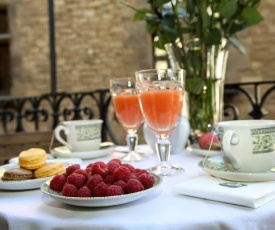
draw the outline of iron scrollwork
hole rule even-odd
[[[31,125],[33,130],[37,131],[41,131],[41,125],[47,123],[48,129],[53,129],[61,122],[67,120],[72,120],[91,119],[95,118],[103,120],[102,138],[103,142],[107,140],[108,135],[114,143],[119,144],[113,132],[110,124],[108,120],[108,113],[111,97],[108,89],[97,90],[88,92],[66,93],[67,92],[44,94],[39,96],[2,99],[0,106],[1,125],[2,133],[17,132],[25,132],[28,124],[28,129]]]

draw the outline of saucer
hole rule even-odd
[[[193,144],[190,146],[186,148],[188,149],[185,149],[197,155],[204,156],[204,157],[206,156],[210,156],[208,157],[213,156],[219,155],[221,154],[221,150],[211,150],[201,149],[198,144]]]
[[[51,155],[58,158],[79,158],[83,160],[97,158],[105,156],[111,153],[115,149],[115,145],[110,146],[104,147],[98,150],[87,151],[77,152],[71,152],[71,151],[68,147],[64,146],[60,146],[55,148],[51,150]]]
[[[232,181],[245,182],[255,182],[274,181],[275,179],[275,168],[274,168],[267,172],[263,173],[251,173],[235,172],[231,171],[227,168],[225,164],[222,156],[216,156],[212,157],[208,157],[203,160],[199,162],[199,166],[202,168],[211,175],[215,177],[223,179]]]

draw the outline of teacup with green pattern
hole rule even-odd
[[[273,168],[275,160],[275,120],[235,120],[231,121],[227,121],[221,122],[217,124],[217,129],[222,145],[222,150],[225,162],[230,171],[234,171],[250,173],[255,173],[268,172]]]

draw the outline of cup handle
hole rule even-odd
[[[67,142],[60,136],[60,132],[63,131],[64,131],[65,135],[68,135],[69,133],[69,132],[68,128],[63,125],[59,125],[55,128],[54,132],[56,139],[61,143],[66,146],[71,150],[72,149],[71,145]]]
[[[235,145],[239,143],[239,137],[231,130],[227,130],[229,131],[226,131],[222,139],[222,145],[224,154],[228,157],[232,164],[232,165],[236,170],[240,168],[240,165],[236,158],[234,156],[231,149],[231,145]]]

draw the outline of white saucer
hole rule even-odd
[[[82,160],[96,158],[102,157],[107,155],[114,151],[115,147],[114,144],[113,146],[109,146],[98,150],[89,151],[79,152],[71,152],[68,147],[64,146],[57,147],[52,150],[51,149],[51,153],[54,157],[61,158],[81,158]]]
[[[151,174],[155,177],[155,181],[154,186],[150,188],[139,192],[128,194],[118,196],[98,197],[71,197],[63,196],[58,192],[54,191],[51,189],[49,187],[50,180],[46,182],[44,182],[41,186],[41,191],[49,196],[53,199],[61,202],[64,203],[76,206],[89,207],[104,207],[118,205],[128,203],[139,199],[147,195],[152,192],[159,187],[162,182],[162,178],[161,177],[154,174]]]
[[[232,181],[245,182],[257,182],[270,181],[274,181],[275,179],[275,168],[272,169],[268,172],[264,173],[249,173],[237,172],[229,171],[225,164],[222,156],[216,156],[214,157],[208,157],[201,161],[200,160],[199,166],[201,167],[207,172],[211,175],[216,177],[219,178]]]
[[[187,150],[195,154],[202,156],[210,156],[208,157],[213,156],[220,155],[222,154],[220,150],[211,150],[201,149],[198,144],[192,144],[191,146],[187,147]]]

